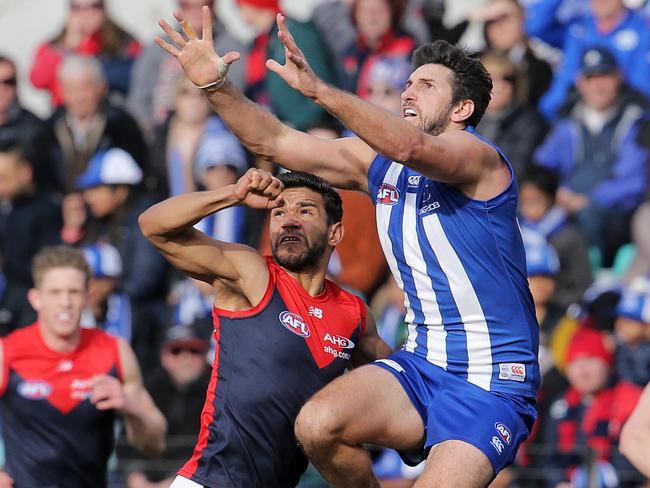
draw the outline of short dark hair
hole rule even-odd
[[[22,142],[16,139],[12,138],[5,138],[7,139],[0,138],[0,154],[11,154],[18,158],[22,162],[27,163],[31,165],[31,161],[27,154],[26,148]]]
[[[491,77],[480,61],[466,51],[443,40],[437,40],[433,42],[425,44],[416,49],[412,57],[412,69],[414,70],[426,64],[439,64],[451,70],[455,74],[452,83],[452,105],[465,100],[472,100],[475,106],[474,111],[466,121],[468,125],[476,126],[481,119],[489,103],[491,97],[492,83]]]
[[[526,169],[521,182],[521,187],[525,184],[530,184],[549,197],[554,201],[559,184],[559,177],[557,173],[550,169],[539,165],[531,165]]]
[[[340,196],[330,183],[320,177],[310,173],[304,172],[296,171],[282,174],[278,178],[283,184],[285,189],[304,187],[322,195],[328,219],[328,226],[342,221],[343,211],[342,201]]]

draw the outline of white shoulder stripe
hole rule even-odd
[[[490,390],[492,371],[492,359],[490,335],[484,314],[475,290],[459,258],[448,239],[441,224],[437,214],[431,214],[423,218],[424,229],[430,245],[437,257],[441,268],[448,280],[451,292],[463,322],[467,340],[468,368],[468,381],[486,390]]]

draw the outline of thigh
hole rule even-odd
[[[396,449],[410,449],[422,444],[424,436],[424,426],[420,415],[414,407],[398,380],[388,371],[370,364],[353,370],[330,383],[310,399],[306,406],[318,406],[317,411],[326,412],[328,416],[336,425],[344,440],[352,444],[375,444]]]
[[[427,459],[425,470],[416,483],[413,488],[435,487],[440,488],[482,488],[488,486],[496,474],[489,460],[482,451],[468,443],[457,440],[450,440],[440,443],[432,448]]]

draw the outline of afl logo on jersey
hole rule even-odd
[[[300,336],[305,338],[310,336],[310,332],[308,326],[300,315],[287,311],[283,311],[279,316],[280,321],[287,329],[296,334]]]
[[[32,400],[37,400],[46,398],[50,395],[52,391],[52,387],[48,382],[40,380],[33,380],[29,381],[24,381],[19,384],[17,388],[18,393],[25,398]]]
[[[379,204],[390,205],[394,205],[398,203],[399,199],[399,193],[398,189],[391,185],[384,182],[379,189],[376,196],[376,202]]]
[[[503,423],[499,422],[498,422],[496,423],[495,424],[495,428],[498,432],[499,436],[506,444],[510,445],[512,440],[512,438],[511,434],[509,430]]]

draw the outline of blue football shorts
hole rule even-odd
[[[425,428],[425,442],[421,449],[399,453],[407,464],[414,465],[425,459],[432,446],[448,440],[459,440],[471,444],[486,455],[497,473],[514,461],[519,446],[528,436],[535,419],[534,409],[526,400],[521,400],[523,405],[485,390],[411,353],[404,351],[398,351],[387,358],[370,363],[391,372],[400,383],[421,417]]]

